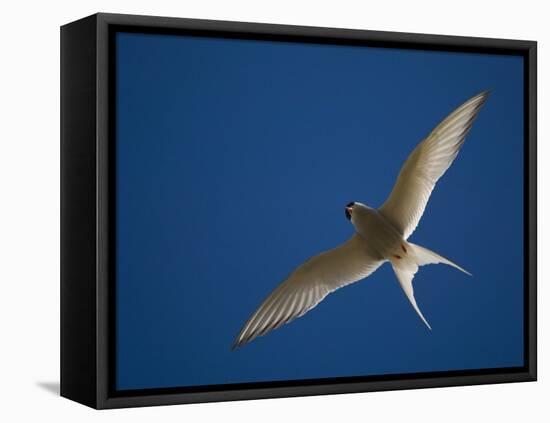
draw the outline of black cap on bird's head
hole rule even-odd
[[[351,220],[351,218],[353,207],[355,204],[355,202],[351,202],[347,204],[345,208],[345,214],[347,219],[350,220]]]

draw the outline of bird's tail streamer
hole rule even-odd
[[[416,302],[412,283],[414,276],[417,272],[419,267],[424,265],[442,263],[453,267],[471,276],[471,274],[455,263],[436,253],[425,248],[408,242],[405,246],[402,247],[405,254],[400,253],[394,256],[390,259],[393,269],[400,284],[404,292],[414,309],[425,324],[431,331],[431,327],[422,313]]]

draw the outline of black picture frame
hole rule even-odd
[[[111,14],[98,13],[61,27],[61,395],[96,409],[343,393],[513,382],[533,381],[537,378],[536,265],[536,115],[537,99],[536,76],[537,46],[535,41],[525,41],[296,26]],[[114,170],[114,64],[113,37],[116,31],[176,34],[196,34],[219,37],[327,43],[338,45],[361,45],[394,48],[491,53],[521,55],[524,59],[524,237],[525,282],[524,301],[524,353],[524,367],[398,375],[223,385],[193,388],[150,389],[135,391],[115,391],[114,386],[114,266],[114,187],[112,177]]]

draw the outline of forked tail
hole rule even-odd
[[[444,257],[428,249],[415,244],[409,242],[408,244],[412,249],[412,254],[415,256],[417,265],[421,266],[429,264],[436,264],[440,263],[449,265],[471,276],[471,273],[470,273],[455,263]]]
[[[407,254],[393,256],[390,260],[397,278],[403,290],[413,307],[427,327],[431,330],[431,327],[424,317],[417,304],[414,296],[414,292],[412,283],[414,276],[418,270],[418,266],[441,263],[451,266],[471,276],[471,274],[455,263],[425,248],[409,242],[406,248]]]

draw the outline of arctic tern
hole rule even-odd
[[[365,278],[374,272],[384,263],[389,261],[403,290],[415,311],[430,330],[430,326],[417,305],[414,295],[412,281],[420,266],[441,263],[449,265],[469,275],[467,271],[451,261],[430,250],[407,241],[419,223],[436,183],[454,161],[480,109],[490,93],[485,91],[468,100],[456,109],[435,127],[431,132],[411,153],[402,167],[390,195],[379,209],[372,208],[358,202],[352,202],[346,205],[345,214],[355,228],[355,233],[348,241],[334,249],[322,253],[306,261],[290,274],[263,302],[244,325],[232,347],[236,348],[303,315],[317,305],[330,293],[347,285]]]

